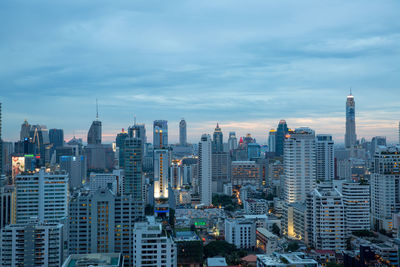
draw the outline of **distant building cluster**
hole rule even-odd
[[[118,133],[113,143],[105,144],[102,139],[102,123],[97,114],[88,131],[86,142],[75,137],[66,142],[63,129],[49,129],[44,125],[22,122],[19,141],[9,142],[1,140],[1,103],[0,108],[0,266],[47,266],[52,267],[105,266],[200,266],[326,266],[329,262],[349,266],[400,266],[400,122],[398,144],[388,144],[385,136],[377,136],[369,140],[357,139],[356,126],[355,97],[350,92],[345,105],[344,145],[336,144],[330,133],[317,133],[309,127],[289,128],[285,120],[280,120],[276,129],[269,130],[266,144],[259,143],[249,133],[241,137],[230,131],[226,141],[221,125],[217,123],[213,133],[199,134],[196,144],[188,143],[187,129],[188,125],[183,118],[179,123],[179,142],[173,145],[168,141],[168,120],[154,120],[152,127],[153,143],[147,141],[146,126],[137,122]]]

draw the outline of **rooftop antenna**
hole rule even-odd
[[[136,115],[134,115],[134,125],[136,125]]]
[[[350,86],[350,96],[352,96],[352,88]]]
[[[96,97],[96,120],[98,120],[98,100]]]

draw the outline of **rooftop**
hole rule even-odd
[[[120,253],[95,253],[91,254],[74,254],[69,256],[61,267],[85,267],[93,265],[99,267],[123,267],[123,259]]]

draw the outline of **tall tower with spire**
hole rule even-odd
[[[214,153],[223,152],[223,134],[220,127],[219,128],[219,123],[217,123],[216,127],[213,134],[212,148],[212,152]]]
[[[356,135],[355,114],[355,102],[354,97],[352,93],[350,88],[350,93],[347,97],[346,106],[346,122],[345,143],[345,147],[348,148],[353,147],[356,143],[357,138]]]
[[[101,144],[102,138],[102,124],[100,120],[99,122],[98,109],[98,103],[96,98],[96,120],[92,122],[92,124],[89,130],[87,137],[87,143],[90,144]]]

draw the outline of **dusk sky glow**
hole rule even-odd
[[[138,122],[146,124],[148,141],[152,141],[152,121],[158,119],[168,120],[170,144],[178,142],[178,123],[184,117],[188,126],[188,142],[197,143],[202,133],[212,133],[218,121],[227,141],[229,131],[236,131],[238,137],[250,132],[260,144],[266,142],[269,129],[276,127],[280,119],[285,119],[290,127],[311,126],[317,133],[332,133],[337,143],[343,143],[345,128],[345,99],[351,86],[356,103],[357,137],[387,136],[389,142],[397,141],[398,125],[400,118],[400,1],[212,1],[10,1],[0,2],[0,98],[3,120],[3,140],[18,140],[21,125],[26,118],[30,124],[43,124],[49,128],[63,128],[68,141],[73,135],[84,140],[96,113],[96,97],[99,104],[99,117],[103,124],[103,141],[114,142],[116,134],[133,123],[135,114]]]

